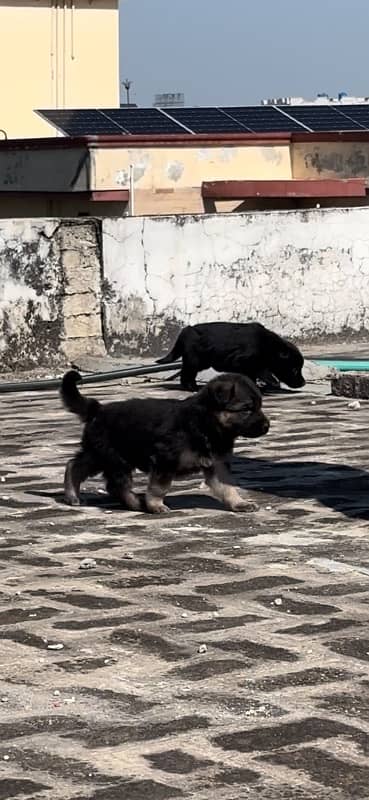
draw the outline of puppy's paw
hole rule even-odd
[[[181,389],[190,393],[195,393],[197,392],[199,387],[198,386],[195,382],[194,384],[188,383],[181,383]]]
[[[213,459],[209,457],[209,458],[205,457],[200,457],[199,462],[200,467],[204,469],[210,469],[213,465]]]
[[[67,497],[67,495],[64,499],[65,504],[72,506],[80,506],[81,504],[81,502],[79,498],[75,497]]]
[[[156,504],[158,505],[152,506],[148,509],[150,513],[157,514],[169,513],[170,511],[169,507],[164,504]]]
[[[251,513],[259,510],[259,506],[255,503],[251,501],[240,501],[230,507],[230,510],[237,513],[242,512],[247,512]]]

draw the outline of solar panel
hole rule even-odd
[[[130,134],[135,135],[176,134],[180,134],[184,132],[182,127],[173,120],[156,108],[116,108],[114,109],[102,109],[103,113],[111,120],[123,128]]]
[[[359,104],[352,104],[354,105],[334,106],[334,108],[342,115],[344,115],[350,119],[354,123],[356,123],[355,129],[369,129],[369,105]]]
[[[251,132],[256,133],[274,133],[311,131],[316,132],[369,130],[369,104],[355,104],[353,105],[259,106],[229,107],[196,107],[167,109],[149,108],[78,109],[62,109],[40,110],[36,112],[60,131],[69,136],[110,135],[160,135],[188,133],[211,134]]]
[[[227,110],[214,107],[202,107],[186,108],[182,108],[168,109],[170,116],[185,126],[194,133],[229,133],[250,132],[250,130],[237,121],[233,119],[227,114]]]
[[[106,135],[124,133],[114,122],[106,118],[99,110],[93,109],[81,109],[71,110],[53,109],[51,110],[40,110],[37,113],[63,133],[71,136]]]
[[[306,126],[313,131],[336,131],[353,130],[361,127],[347,117],[342,114],[338,113],[334,106],[324,105],[304,105],[300,106],[288,106],[288,112],[292,117]]]
[[[303,128],[299,123],[291,119],[273,106],[245,106],[243,107],[226,107],[224,109],[231,117],[245,126],[253,132],[277,132],[282,132],[301,131]]]

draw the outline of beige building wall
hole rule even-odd
[[[271,144],[254,146],[246,144],[242,146],[164,147],[135,149],[113,148],[97,148],[91,150],[91,188],[98,190],[109,190],[129,188],[130,165],[133,165],[135,214],[198,213],[204,210],[201,194],[202,181],[220,180],[287,179],[292,177],[289,144]]]
[[[34,113],[34,109],[40,108],[115,107],[119,106],[118,0],[0,0],[0,128],[5,130],[9,138],[20,138],[56,136],[55,130]]]

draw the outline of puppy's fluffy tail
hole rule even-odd
[[[169,353],[165,356],[161,358],[156,360],[156,363],[161,364],[165,364],[170,363],[176,361],[182,357],[183,353],[183,345],[184,335],[186,331],[188,331],[190,326],[188,326],[180,333],[173,347]]]
[[[95,399],[82,397],[76,385],[81,381],[81,376],[77,370],[69,370],[64,376],[62,380],[61,392],[61,396],[64,407],[69,411],[79,416],[82,421],[86,422],[94,417],[101,406],[99,402]]]

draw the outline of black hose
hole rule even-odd
[[[157,364],[144,367],[134,367],[106,372],[88,374],[80,377],[83,384],[90,384],[110,381],[121,378],[127,378],[137,376],[142,376],[162,372],[178,370],[178,362],[175,363],[162,365]],[[61,386],[62,378],[56,378],[50,379],[16,382],[10,382],[0,383],[0,393],[15,392],[35,391],[51,389],[56,389]]]

